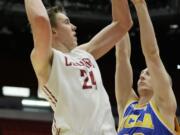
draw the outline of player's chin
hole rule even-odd
[[[78,42],[77,44],[77,38],[75,37],[71,37],[69,40],[69,44],[71,44],[73,46],[77,46]]]
[[[145,92],[149,90],[146,86],[139,86],[138,89],[139,94],[140,93]]]

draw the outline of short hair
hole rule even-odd
[[[65,10],[63,6],[61,5],[63,4],[58,4],[57,6],[53,6],[53,7],[47,9],[47,12],[49,17],[50,23],[52,27],[56,27],[57,26],[56,21],[56,14],[60,12],[60,13],[64,13],[65,15]]]

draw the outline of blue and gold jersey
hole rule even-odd
[[[120,130],[118,134],[119,135],[173,135],[173,131],[170,125],[164,120],[163,119],[161,115],[157,109],[156,105],[151,102],[142,107],[138,106],[138,101],[131,101],[126,107],[123,116],[123,120],[121,120],[120,126]]]

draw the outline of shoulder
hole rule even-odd
[[[167,114],[161,112],[157,105],[156,104],[152,99],[149,104],[150,104],[150,108],[151,107],[153,112],[156,116],[163,124],[164,125],[170,129],[170,131],[173,131],[174,127],[174,119],[175,113],[172,117],[167,111]]]
[[[91,58],[95,60],[93,55],[87,51],[81,48],[77,47],[75,48],[70,52],[73,53],[77,53],[79,55],[85,56]]]
[[[125,104],[124,113],[122,114],[124,114],[130,109],[134,108],[134,105],[137,104],[138,104],[138,100],[140,99],[137,98],[130,98],[127,102],[126,106]]]

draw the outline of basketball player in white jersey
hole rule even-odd
[[[34,42],[34,49],[32,50],[31,57],[32,64],[36,74],[40,86],[48,101],[49,101],[54,112],[54,118],[52,130],[53,135],[116,135],[115,125],[112,114],[108,96],[104,88],[98,66],[95,60],[96,60],[106,53],[125,35],[132,25],[132,23],[127,0],[112,0],[112,22],[95,36],[87,43],[77,46],[76,30],[76,26],[74,26],[66,15],[62,7],[54,7],[48,10],[48,14],[41,0],[25,0],[25,6],[29,22],[30,22],[32,30]]]

